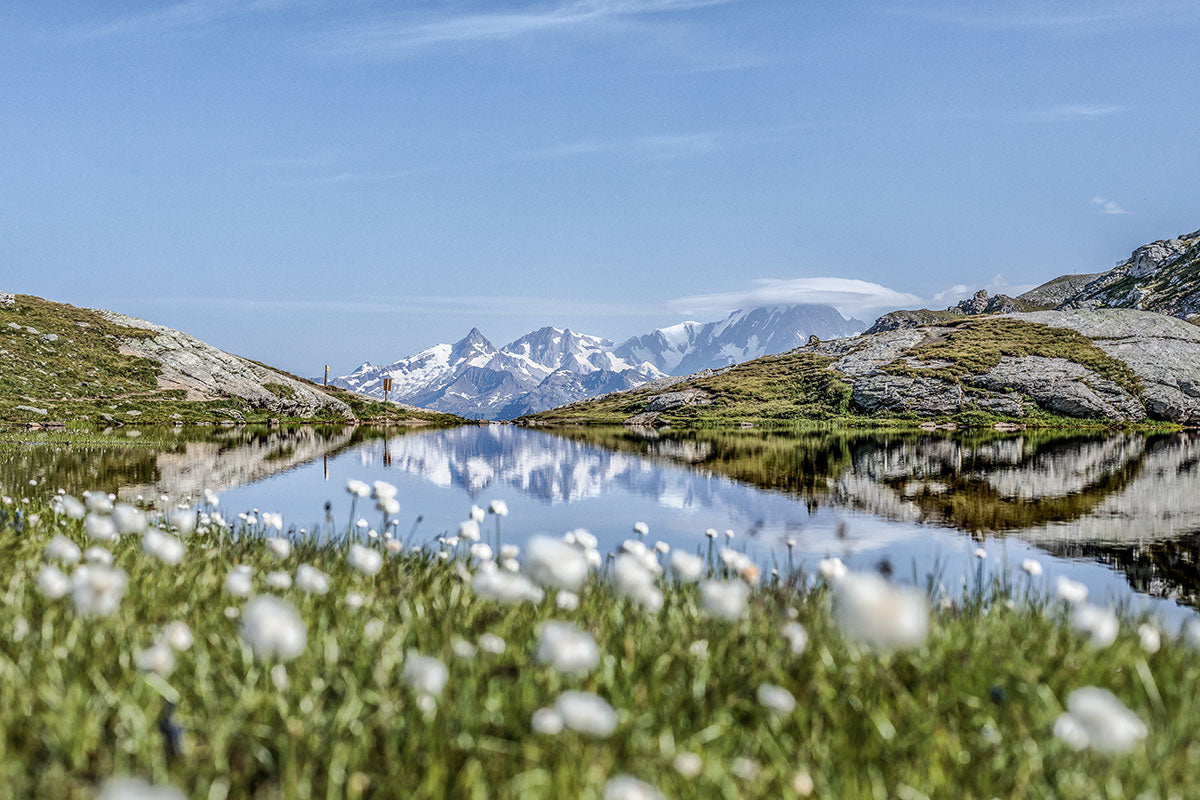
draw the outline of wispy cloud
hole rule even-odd
[[[667,304],[672,311],[685,315],[716,314],[753,307],[807,303],[832,305],[845,315],[852,315],[921,304],[918,296],[889,288],[876,283],[840,277],[809,277],[790,279],[767,278],[755,280],[749,290],[688,296],[670,300]]]
[[[1068,104],[1050,108],[1016,112],[1013,116],[1014,120],[1020,122],[1060,122],[1090,119],[1109,116],[1123,112],[1126,107],[1117,105],[1077,104]]]
[[[179,2],[144,12],[80,26],[71,31],[72,37],[82,40],[95,40],[128,36],[190,31],[202,28],[223,19],[243,14],[277,10],[290,4],[290,0],[184,0]]]
[[[1113,200],[1098,196],[1093,196],[1090,201],[1092,205],[1097,206],[1097,213],[1105,215],[1126,215],[1131,213],[1122,207]]]
[[[614,26],[651,15],[679,12],[730,3],[736,0],[572,0],[551,5],[531,6],[521,10],[459,14],[445,17],[373,19],[340,28],[320,38],[316,44],[316,49],[333,54],[385,59],[408,57],[420,51],[439,46],[504,42],[541,34],[587,32]]]

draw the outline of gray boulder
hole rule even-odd
[[[963,406],[965,395],[962,385],[935,378],[875,374],[857,379],[852,384],[851,403],[857,408],[867,413],[886,411],[896,413],[913,412],[922,416],[947,416],[957,413]]]

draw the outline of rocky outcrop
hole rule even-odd
[[[854,406],[867,413],[877,413],[883,411],[896,413],[911,412],[930,417],[952,415],[962,409],[965,399],[965,392],[960,384],[933,378],[913,377],[883,374],[874,374],[855,380],[852,385],[851,401]]]
[[[646,405],[646,410],[652,412],[660,412],[695,405],[710,405],[712,401],[707,393],[698,389],[689,389],[665,393],[653,396]]]
[[[1029,304],[1001,293],[991,297],[987,291],[982,289],[975,292],[973,296],[943,311],[926,309],[893,311],[878,318],[865,333],[877,333],[905,328],[911,328],[951,321],[957,318],[974,316],[982,314],[1000,314],[1029,310]]]
[[[151,359],[159,364],[158,387],[167,390],[184,390],[187,400],[204,400],[242,398],[257,407],[287,416],[311,417],[328,408],[344,419],[354,419],[354,413],[347,404],[305,382],[218,349],[182,332],[136,318],[107,311],[98,311],[105,319],[125,327],[149,331],[153,335],[124,339],[119,346],[122,354]],[[278,396],[267,385],[284,387]]]
[[[1026,356],[1021,358],[1004,357],[997,366],[984,374],[967,378],[968,384],[995,392],[1015,392],[1026,396],[1048,411],[1074,418],[1101,418],[1122,421],[1139,421],[1146,418],[1147,411],[1138,400],[1117,384],[1097,375],[1085,366],[1065,359]]]
[[[0,307],[15,305],[15,294],[4,292],[0,292]]]

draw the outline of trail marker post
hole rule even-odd
[[[328,385],[329,365],[325,365],[324,372],[324,378],[323,385],[326,386]]]
[[[390,393],[392,386],[392,378],[386,377],[384,380],[385,403],[388,402],[388,397]]]

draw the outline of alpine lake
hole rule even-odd
[[[730,546],[754,558],[767,582],[799,573],[814,576],[819,560],[836,555],[853,569],[882,571],[900,580],[953,593],[1002,571],[1016,576],[1027,558],[1040,562],[1047,582],[1063,574],[1086,585],[1095,601],[1152,612],[1172,628],[1191,618],[1200,595],[1200,433],[964,432],[887,432],[835,429],[786,432],[595,429],[541,430],[486,423],[447,429],[405,431],[350,427],[116,428],[97,433],[17,434],[0,444],[0,492],[14,498],[99,488],[129,502],[202,501],[205,489],[219,493],[221,514],[281,512],[290,536],[336,536],[362,518],[364,531],[384,522],[368,500],[353,509],[346,480],[386,481],[399,487],[400,516],[384,534],[399,537],[411,545],[453,535],[472,507],[504,499],[510,514],[486,520],[485,534],[516,545],[534,534],[586,529],[598,537],[601,553],[614,552],[641,521],[650,528],[645,541],[704,554]]]

